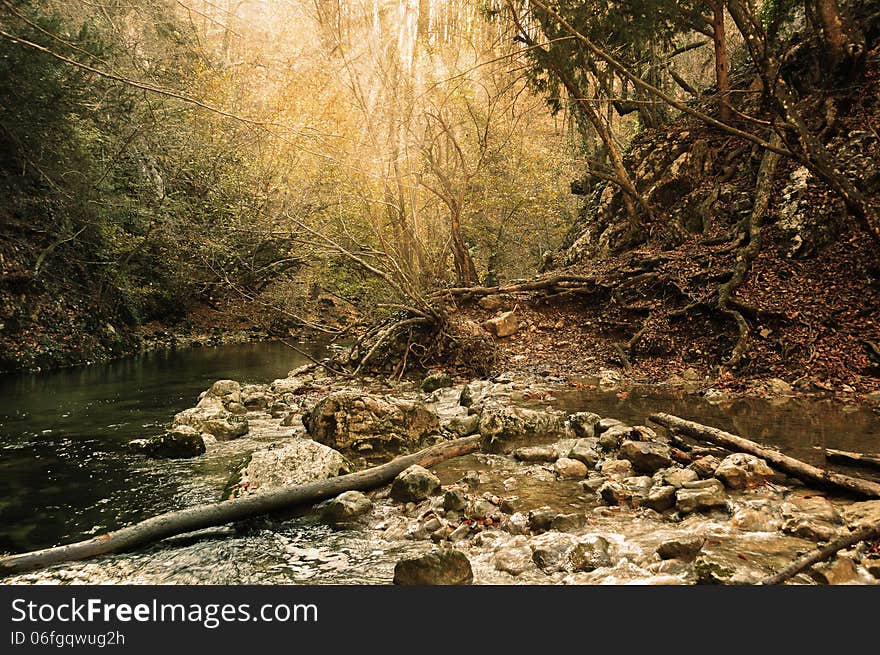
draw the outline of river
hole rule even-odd
[[[161,432],[177,412],[195,404],[199,393],[219,379],[269,383],[307,360],[281,343],[261,343],[152,353],[111,363],[41,373],[0,376],[0,551],[19,552],[65,543],[114,529],[162,512],[218,499],[232,472],[260,442],[248,436],[193,460],[149,460],[129,454],[127,441]],[[388,583],[397,558],[430,548],[430,542],[377,540],[375,533],[361,528],[334,530],[306,516],[254,520],[236,527],[214,530],[213,538],[183,539],[130,554],[60,567],[24,578],[30,581],[256,584],[267,583]],[[622,394],[561,389],[548,404],[572,411],[586,410],[641,424],[652,411],[667,411],[728,429],[755,440],[777,446],[795,456],[820,463],[822,446],[869,452],[880,451],[880,417],[870,408],[823,399],[778,401],[741,399],[712,404],[695,395],[675,394],[644,387]],[[443,483],[453,482],[470,469],[486,473],[495,493],[503,493],[502,481],[511,471],[493,470],[497,463],[480,455],[438,466]],[[577,493],[573,487],[568,498],[561,487],[534,486],[534,502],[568,507]],[[320,345],[303,346],[314,355],[323,351]]]

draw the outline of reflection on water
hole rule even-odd
[[[225,479],[234,459],[244,457],[233,448],[223,456],[176,462],[151,462],[127,453],[127,441],[160,433],[178,411],[194,405],[200,392],[216,380],[227,378],[247,382],[267,382],[306,362],[304,357],[280,343],[259,343],[152,353],[105,364],[46,372],[0,376],[0,551],[20,551],[50,546],[124,525],[186,504],[216,500],[217,490],[204,484],[204,477]],[[314,345],[313,355],[321,349]]]

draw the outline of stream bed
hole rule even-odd
[[[121,527],[158,513],[220,499],[232,474],[254,450],[293,433],[270,422],[193,460],[153,460],[130,454],[127,441],[163,432],[176,413],[195,404],[199,394],[219,378],[265,384],[307,361],[282,344],[264,343],[155,353],[108,364],[43,373],[0,376],[0,552],[20,552],[70,542]],[[340,528],[320,524],[313,515],[261,518],[203,532],[197,537],[184,535],[133,553],[56,566],[48,570],[6,578],[7,583],[246,584],[389,584],[397,560],[429,551],[431,540],[404,538],[388,529],[379,506],[371,522]],[[549,575],[533,566],[514,577],[493,565],[492,539],[500,538],[493,529],[477,537],[471,558],[476,582],[493,584],[622,583],[654,579],[676,582],[671,568],[637,566],[662,540],[699,531],[726,556],[753,563],[762,570],[775,570],[815,544],[796,536],[775,532],[732,531],[726,521],[692,514],[674,525],[647,515],[622,514],[619,507],[603,507],[596,495],[575,482],[555,480],[545,466],[515,462],[512,458],[480,453],[446,462],[434,468],[444,486],[477,475],[481,495],[515,495],[527,508],[548,507],[557,512],[587,513],[590,528],[611,542],[616,565],[585,573]],[[648,387],[631,388],[625,393],[559,387],[539,400],[522,400],[524,388],[513,385],[509,395],[532,407],[592,412],[633,424],[646,424],[649,413],[664,411],[734,432],[820,465],[825,447],[865,452],[880,452],[880,416],[869,407],[825,399],[727,399],[710,402],[699,396]],[[456,393],[440,391],[433,398],[437,403],[455,402]],[[322,352],[321,344],[309,348],[313,355]]]

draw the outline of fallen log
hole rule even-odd
[[[771,585],[780,584],[818,563],[828,559],[841,550],[862,541],[880,538],[880,525],[871,525],[839,538],[822,547],[810,551],[775,574],[762,579],[758,584],[763,585]]]
[[[751,454],[764,459],[772,466],[804,481],[830,487],[849,493],[872,498],[880,498],[880,484],[874,482],[837,473],[816,467],[736,435],[665,413],[658,413],[650,415],[649,420],[668,429],[730,449]]]
[[[847,464],[875,468],[880,468],[880,456],[876,455],[853,452],[826,448],[824,451],[825,456],[828,460],[841,462]]]
[[[90,539],[70,544],[0,558],[0,577],[42,568],[62,562],[82,560],[102,555],[127,551],[169,537],[265,514],[314,504],[350,490],[364,491],[377,488],[389,483],[401,472],[410,466],[417,464],[427,468],[445,460],[475,452],[480,448],[480,434],[439,444],[410,455],[401,456],[387,463],[351,474],[216,503],[200,505],[159,515],[127,527]]]

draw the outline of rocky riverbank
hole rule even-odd
[[[379,543],[409,541],[416,549],[396,566],[393,581],[400,583],[571,583],[731,584],[755,582],[779,569],[802,553],[867,520],[880,521],[880,501],[857,502],[813,489],[774,470],[758,457],[693,443],[672,442],[662,431],[589,412],[563,412],[547,402],[559,388],[532,380],[529,384],[504,377],[455,385],[445,376],[431,376],[420,385],[406,383],[393,386],[370,378],[358,389],[348,380],[329,376],[316,366],[305,366],[265,386],[219,381],[201,396],[198,405],[177,415],[170,433],[150,445],[134,444],[141,452],[181,456],[181,443],[191,444],[190,456],[221,448],[245,434],[263,444],[231,478],[223,497],[235,497],[339,475],[436,442],[474,434],[481,434],[482,452],[446,462],[429,471],[416,466],[401,473],[391,486],[368,493],[348,492],[317,507],[316,517],[337,530],[363,530]],[[862,544],[796,578],[797,583],[874,583],[880,575],[880,557],[873,546]]]

